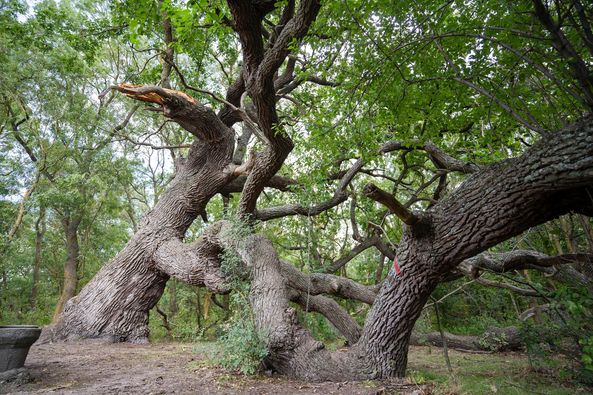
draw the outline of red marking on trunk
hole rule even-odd
[[[396,276],[399,276],[401,272],[400,266],[398,264],[397,257],[394,257],[393,264],[396,274]]]

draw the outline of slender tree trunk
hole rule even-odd
[[[174,278],[168,283],[169,289],[169,315],[172,319],[178,313],[177,294],[177,282]]]
[[[203,328],[202,327],[202,304],[200,294],[200,289],[196,288],[195,291],[196,296],[195,301],[196,312],[197,322],[197,329]]]
[[[31,296],[30,305],[32,309],[36,308],[38,300],[38,291],[40,272],[42,256],[42,248],[43,240],[46,229],[45,219],[46,211],[45,207],[41,206],[39,212],[39,216],[35,224],[36,237],[35,240],[35,256],[34,260],[32,281]]]
[[[375,284],[379,284],[382,280],[384,267],[386,256],[383,254],[381,254],[379,260],[376,271],[375,276]]]
[[[5,269],[2,269],[1,274],[1,282],[0,287],[2,290],[2,292],[0,296],[0,318],[3,318],[3,312],[5,308],[4,307],[6,304],[6,296],[8,287],[7,286],[7,273]]]
[[[63,225],[65,233],[67,257],[64,266],[64,272],[63,285],[60,297],[55,308],[52,322],[56,322],[60,316],[66,303],[75,296],[78,283],[79,252],[78,230],[81,220],[80,216],[67,214],[63,221]]]
[[[574,225],[571,216],[564,216],[559,219],[564,237],[569,253],[573,253],[573,254],[577,252],[577,248],[576,243],[574,236]]]
[[[593,254],[593,227],[591,224],[591,220],[585,216],[583,215],[579,215],[579,219],[581,223],[585,237],[587,241],[588,251]]]
[[[553,223],[547,223],[545,226],[549,239],[552,240],[554,246],[556,250],[557,254],[563,254],[564,252],[562,245],[558,237],[554,232],[554,230],[551,224]]]

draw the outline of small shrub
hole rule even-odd
[[[217,343],[218,347],[216,354],[213,358],[215,362],[228,369],[237,370],[244,374],[249,375],[255,374],[260,368],[263,360],[268,354],[266,346],[257,332],[252,322],[241,319],[230,322],[225,333]]]
[[[263,360],[268,354],[266,345],[255,327],[249,301],[250,285],[249,278],[250,272],[237,252],[252,231],[248,224],[235,220],[225,230],[224,238],[230,242],[221,255],[221,270],[232,285],[233,291],[231,295],[231,309],[234,313],[230,321],[223,326],[224,333],[217,342],[217,350],[211,358],[216,363],[230,370],[235,370],[247,375],[255,374],[260,368]]]
[[[508,342],[507,336],[503,333],[499,334],[492,334],[494,333],[483,336],[479,341],[480,345],[485,349],[491,351],[497,351],[503,349],[507,346]]]

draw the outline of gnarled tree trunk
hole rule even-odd
[[[587,119],[540,141],[520,157],[501,162],[477,172],[446,199],[438,203],[408,226],[398,249],[397,259],[401,268],[400,274],[392,267],[367,317],[360,340],[346,353],[330,353],[294,322],[291,310],[287,305],[286,279],[276,273],[274,268],[279,265],[269,242],[255,239],[245,249],[243,259],[252,265],[254,271],[252,299],[258,330],[269,334],[270,363],[281,372],[312,380],[345,380],[355,378],[376,378],[401,377],[405,374],[409,341],[414,324],[431,293],[447,274],[464,260],[532,227],[571,211],[592,215],[593,203],[589,197],[593,187],[593,120]]]
[[[187,229],[213,196],[236,175],[228,166],[232,156],[234,144],[232,131],[219,120],[213,112],[187,96],[157,87],[151,88],[167,115],[186,127],[191,132],[198,137],[191,148],[188,157],[179,167],[170,187],[157,204],[144,218],[139,225],[139,229],[122,250],[73,298],[66,305],[63,313],[48,334],[54,339],[101,338],[112,341],[146,342],[148,334],[148,312],[160,299],[167,280],[173,276],[194,285],[205,286],[217,293],[226,290],[223,278],[217,268],[217,262],[208,261],[216,252],[204,237],[192,245],[184,245],[181,241]],[[137,91],[120,88],[132,97]],[[192,124],[203,125],[206,120],[206,126],[201,128]],[[208,253],[200,255],[201,247]]]

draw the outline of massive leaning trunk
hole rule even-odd
[[[418,223],[408,228],[397,252],[402,272],[398,277],[392,269],[368,317],[361,340],[371,364],[377,368],[379,377],[402,376],[405,372],[408,344],[412,328],[431,292],[444,277],[462,261],[528,229],[571,211],[593,214],[593,121],[588,119],[551,135],[532,147],[522,156],[495,164],[477,172],[453,193],[421,216]]]
[[[234,146],[233,132],[221,122],[211,110],[191,102],[191,98],[172,91],[154,87],[151,94],[156,95],[166,115],[181,124],[186,124],[188,129],[199,137],[193,144],[187,158],[178,164],[175,177],[167,191],[156,205],[143,219],[138,230],[124,248],[73,298],[66,304],[64,312],[51,330],[51,337],[55,339],[90,338],[103,338],[114,341],[146,342],[148,334],[148,311],[159,301],[167,280],[172,276],[194,285],[205,286],[215,292],[226,291],[222,275],[219,271],[217,261],[209,261],[211,256],[217,257],[218,247],[209,246],[207,241],[200,239],[192,245],[186,245],[181,242],[187,229],[205,207],[210,198],[236,176],[229,166]],[[206,129],[195,128],[192,123],[200,123],[209,122]],[[208,252],[203,261],[201,251]],[[188,246],[196,247],[187,251]],[[142,100],[144,92],[139,92]]]
[[[530,228],[572,211],[589,215],[593,213],[593,120],[588,119],[551,135],[536,144],[520,157],[504,161],[478,171],[447,198],[425,213],[416,213],[414,224],[407,227],[397,252],[397,257],[401,270],[399,274],[392,267],[367,317],[361,338],[348,353],[329,353],[294,321],[286,297],[286,279],[274,273],[277,259],[271,246],[264,241],[253,239],[243,253],[244,258],[254,269],[252,300],[258,329],[271,335],[268,339],[271,363],[281,372],[313,380],[345,380],[355,378],[373,378],[402,377],[406,372],[408,345],[414,324],[431,293],[447,274],[464,260]]]

